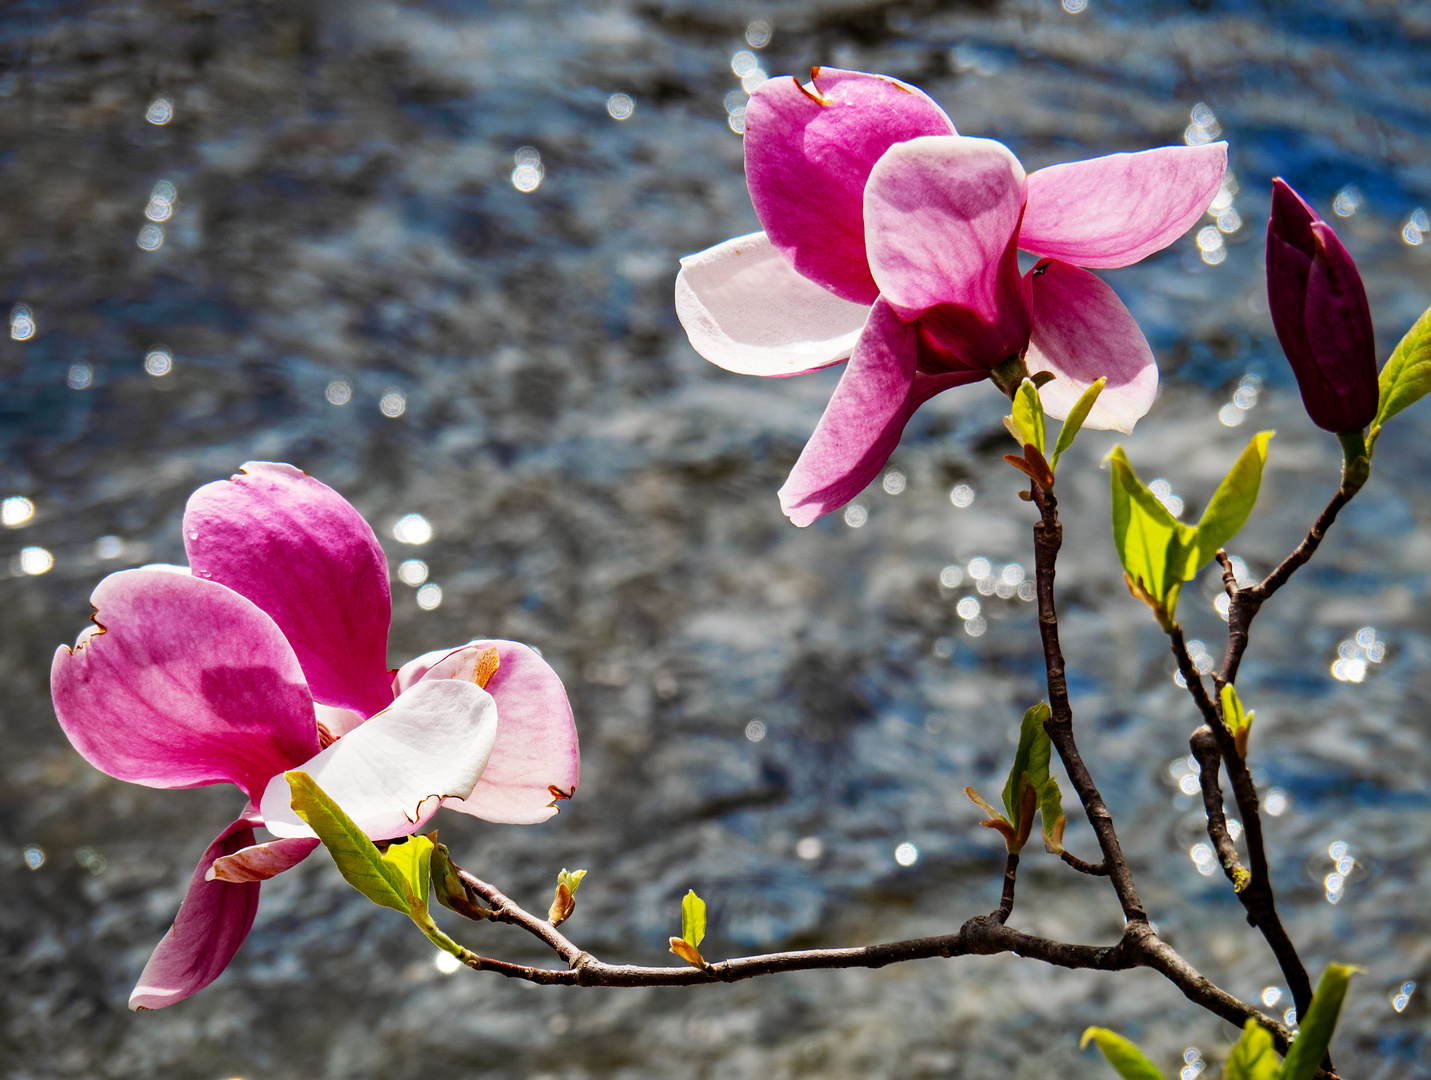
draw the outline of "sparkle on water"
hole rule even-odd
[[[407,405],[405,394],[401,390],[394,388],[388,388],[380,398],[379,407],[383,415],[394,419],[400,417],[405,413]]]
[[[868,522],[868,512],[865,506],[858,502],[847,505],[843,515],[844,523],[851,528],[860,528]]]
[[[172,102],[167,97],[159,96],[152,101],[146,110],[145,119],[150,123],[157,126],[165,125],[172,120],[174,113]]]
[[[1285,813],[1289,807],[1290,803],[1289,797],[1283,789],[1274,787],[1268,791],[1263,802],[1263,809],[1269,816],[1278,817]]]
[[[461,960],[454,955],[445,951],[438,951],[434,957],[434,966],[439,973],[445,975],[451,975],[458,971],[463,965]]]
[[[895,849],[894,856],[896,862],[903,867],[910,867],[918,861],[919,855],[917,847],[913,843],[907,842],[900,843]]]
[[[773,30],[771,23],[765,19],[756,19],[749,23],[746,29],[745,36],[747,44],[754,48],[762,48],[769,44]]]
[[[137,246],[146,251],[154,251],[162,247],[165,238],[163,229],[159,226],[154,224],[147,224],[140,229],[136,239]]]
[[[968,508],[975,499],[975,491],[973,487],[963,482],[953,487],[950,493],[950,502],[957,508]]]
[[[23,852],[23,858],[26,866],[32,871],[39,870],[44,864],[46,860],[45,852],[38,846],[32,845],[26,847]]]
[[[166,348],[162,346],[156,346],[146,353],[144,361],[144,369],[150,376],[161,377],[170,373],[173,367],[173,360],[172,353]]]
[[[1189,850],[1189,854],[1199,873],[1205,876],[1213,876],[1220,868],[1212,846],[1205,842],[1200,842],[1193,845]]]
[[[1418,208],[1413,211],[1402,230],[1402,238],[1407,245],[1419,246],[1424,240],[1426,234],[1431,231],[1431,219],[1424,208]]]
[[[540,153],[535,147],[523,146],[514,153],[515,167],[511,175],[511,182],[518,191],[528,193],[535,191],[544,180],[544,168]]]
[[[23,574],[31,576],[39,576],[49,571],[54,566],[54,559],[52,555],[47,549],[37,546],[23,547],[16,559],[19,569]]]
[[[1333,211],[1340,217],[1350,217],[1356,214],[1361,207],[1364,201],[1362,193],[1358,187],[1353,184],[1347,184],[1338,191],[1333,201]]]
[[[404,584],[416,588],[426,582],[429,572],[428,564],[420,559],[409,559],[402,562],[398,569],[398,577]]]
[[[71,364],[68,370],[66,382],[71,389],[80,390],[88,388],[93,382],[93,366],[86,362],[80,361]]]
[[[413,545],[424,545],[433,539],[434,531],[429,521],[419,513],[410,513],[399,518],[392,528],[392,536],[401,543]]]
[[[1079,14],[1086,10],[1088,4],[1088,0],[1062,0],[1062,6],[1065,11],[1071,14]]]
[[[1417,985],[1415,981],[1407,980],[1389,994],[1392,1008],[1398,1013],[1403,1012],[1409,1003]]]
[[[907,482],[905,474],[897,469],[891,469],[885,475],[882,482],[883,491],[891,495],[898,495],[905,490]]]
[[[964,581],[964,571],[960,566],[952,564],[944,567],[940,573],[940,585],[947,589],[957,588]]]
[[[985,619],[980,616],[976,616],[965,621],[964,627],[966,634],[972,637],[980,637],[987,631],[987,624]]]
[[[36,333],[36,325],[32,311],[28,305],[22,303],[12,306],[10,317],[10,335],[13,340],[22,341],[30,339]]]
[[[337,406],[345,405],[351,400],[353,392],[351,384],[345,380],[339,379],[330,382],[327,386],[325,392],[325,398],[331,404]]]
[[[416,598],[419,607],[425,611],[432,611],[441,605],[443,598],[443,591],[439,585],[430,582],[421,586],[417,591]]]
[[[124,541],[120,537],[113,535],[106,535],[98,538],[95,543],[95,554],[98,559],[105,560],[112,560],[118,558],[124,553],[125,547]]]
[[[795,847],[795,852],[798,858],[807,861],[812,861],[820,858],[824,850],[824,843],[819,837],[809,836],[797,840]]]
[[[22,496],[12,496],[4,499],[0,504],[0,523],[7,527],[14,528],[21,527],[29,523],[33,516],[35,511],[34,503],[29,498]]]
[[[757,719],[749,721],[745,727],[744,732],[746,739],[753,743],[759,743],[766,737],[767,731],[767,727],[763,721]]]
[[[932,646],[932,653],[936,658],[943,659],[947,659],[951,657],[955,650],[955,642],[953,638],[946,635],[936,638]]]
[[[1276,986],[1269,986],[1264,988],[1260,996],[1263,1005],[1268,1008],[1275,1007],[1281,1000],[1283,996],[1283,990]]]
[[[611,94],[607,101],[606,108],[609,116],[619,121],[628,119],[633,115],[635,106],[633,98],[625,93],[618,92]]]
[[[1374,627],[1361,627],[1354,636],[1339,643],[1337,660],[1332,663],[1330,669],[1332,675],[1337,681],[1357,683],[1364,681],[1372,665],[1379,664],[1386,658],[1386,643],[1378,639]]]

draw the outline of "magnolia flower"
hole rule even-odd
[[[442,806],[497,822],[538,822],[555,813],[555,800],[573,795],[579,779],[578,740],[561,680],[532,649],[511,641],[482,641],[421,656],[394,673],[386,668],[390,599],[386,559],[370,527],[338,493],[288,464],[250,463],[231,480],[208,484],[191,495],[182,527],[191,568],[146,568],[111,574],[93,592],[94,625],[55,654],[51,677],[54,708],[67,737],[87,762],[117,778],[163,789],[232,782],[249,798],[243,813],[220,833],[199,861],[174,925],[152,954],[129,1001],[131,1008],[159,1008],[183,999],[217,979],[246,938],[256,913],[261,882],[303,860],[320,842],[290,807],[286,771],[304,769],[375,840],[416,832]],[[265,826],[277,839],[257,842],[256,826]]]
[[[1373,328],[1366,294],[1355,264],[1333,230],[1279,177],[1273,181],[1272,209],[1267,232],[1266,269],[1270,312],[1280,343],[1294,371],[1307,413],[1320,428],[1339,434],[1362,431],[1373,420],[1378,408],[1378,382]]]
[[[683,259],[676,286],[676,309],[696,351],[723,368],[748,375],[788,376],[851,360],[819,425],[780,493],[783,510],[802,527],[850,500],[882,469],[916,407],[949,387],[980,381],[1007,361],[1057,377],[1041,391],[1046,412],[1061,419],[1094,380],[1109,380],[1084,426],[1129,431],[1157,393],[1157,368],[1145,338],[1113,290],[1084,268],[1124,267],[1170,244],[1202,215],[1221,185],[1227,146],[1171,147],[1052,166],[1028,175],[1005,146],[958,135],[944,112],[921,91],[888,77],[824,68],[803,86],[793,79],[770,79],[751,96],[745,119],[746,172],[754,208],[766,231],[737,238]],[[1044,257],[1025,275],[1018,271],[1017,250]]]

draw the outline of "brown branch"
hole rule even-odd
[[[1019,864],[1019,854],[1015,852],[1008,852],[999,908],[989,917],[1002,926],[1012,913],[1015,900],[1015,890],[1017,869]]]
[[[1051,715],[1045,726],[1098,840],[1106,870],[1128,922],[1149,921],[1118,841],[1112,817],[1077,748],[1072,725],[1072,712],[1069,700],[1054,597],[1055,564],[1062,541],[1062,530],[1057,513],[1057,498],[1034,483],[1029,490],[1041,516],[1034,528],[1035,568],[1040,631],[1045,658]]]
[[[1252,876],[1243,866],[1228,828],[1219,777],[1221,756],[1216,739],[1211,728],[1204,724],[1197,728],[1189,741],[1190,750],[1200,765],[1200,782],[1207,819],[1207,830],[1221,865],[1234,890],[1241,892]]]
[[[1083,860],[1066,851],[1060,851],[1060,858],[1068,865],[1081,873],[1093,876],[1108,876],[1109,871],[1106,862],[1095,864]]]
[[[1259,930],[1273,952],[1286,979],[1299,1015],[1306,1015],[1313,994],[1308,974],[1277,912],[1262,828],[1256,787],[1245,761],[1237,751],[1234,739],[1223,720],[1220,704],[1213,701],[1187,650],[1180,625],[1173,624],[1169,636],[1179,670],[1227,769],[1241,818],[1248,848],[1250,878],[1236,894],[1246,911],[1248,922]],[[1211,827],[1215,807],[1207,801],[1209,786],[1204,767],[1202,784]],[[1221,793],[1214,768],[1211,786],[1216,792],[1216,813],[1222,814]]]

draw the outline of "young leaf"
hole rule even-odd
[[[1143,485],[1132,469],[1121,447],[1115,447],[1106,460],[1111,466],[1112,515],[1115,545],[1129,581],[1168,622],[1172,620],[1177,595],[1191,556],[1196,554],[1196,530],[1175,520],[1163,504]]]
[[[409,915],[417,910],[426,911],[428,906],[430,862],[434,845],[427,836],[413,835],[399,841],[393,841],[381,856],[382,862],[399,876],[410,902]]]
[[[1431,391],[1431,308],[1423,313],[1394,350],[1379,376],[1379,407],[1371,425],[1366,451],[1369,457],[1383,424],[1393,416],[1414,403]]]
[[[986,813],[987,819],[981,822],[982,826],[997,830],[1004,838],[1009,851],[1016,850],[1017,839],[1014,828],[1004,816],[981,796],[977,792],[972,786],[966,786],[965,793],[970,799]]]
[[[1062,840],[1066,825],[1066,819],[1061,808],[1061,793],[1056,778],[1050,776],[1041,789],[1039,797],[1039,810],[1042,821],[1042,834],[1046,849],[1050,854],[1059,855],[1063,852]]]
[[[1084,1033],[1080,1042],[1080,1049],[1086,1048],[1090,1041],[1095,1041],[1107,1060],[1124,1080],[1167,1080],[1132,1043],[1110,1030],[1091,1026]]]
[[[1226,683],[1220,692],[1224,721],[1229,730],[1233,734],[1239,756],[1245,759],[1250,731],[1255,715],[1255,711],[1245,711],[1234,686]]]
[[[1048,778],[1051,744],[1043,725],[1052,713],[1047,703],[1041,702],[1026,711],[1022,721],[1018,748],[1002,796],[1008,819],[1017,834],[1025,837],[1029,834],[1021,811],[1024,799],[1023,790],[1025,781],[1032,786],[1035,793],[1039,792]]]
[[[1053,452],[1049,462],[1051,467],[1056,470],[1058,459],[1072,444],[1098,397],[1106,385],[1108,379],[1104,377],[1092,383],[1075,404],[1064,421],[1055,444]]]
[[[705,934],[706,926],[706,906],[703,900],[691,889],[682,900],[682,939],[694,949],[699,946]]]
[[[1280,1080],[1311,1080],[1327,1052],[1348,987],[1351,976],[1361,970],[1351,965],[1329,964],[1321,978],[1306,1016],[1300,1019],[1300,1031],[1284,1059]]]
[[[328,849],[345,880],[375,903],[411,916],[414,901],[403,870],[395,863],[388,863],[372,842],[306,772],[295,770],[285,774],[292,792],[292,807],[309,825]]]
[[[1281,1068],[1270,1033],[1254,1019],[1249,1019],[1245,1024],[1242,1037],[1234,1047],[1224,1067],[1223,1080],[1278,1080]]]
[[[669,937],[669,950],[692,965],[701,968],[705,968],[706,964],[699,950],[681,938]]]
[[[1267,454],[1267,445],[1274,432],[1266,431],[1254,436],[1213,495],[1197,527],[1197,553],[1182,575],[1189,581],[1244,525],[1256,502]]]
[[[1012,407],[1012,423],[1017,430],[1020,444],[1033,444],[1042,455],[1045,448],[1045,417],[1037,388],[1030,379],[1025,378],[1013,396]]]
[[[555,927],[560,925],[571,916],[575,908],[574,895],[586,871],[569,872],[564,868],[559,875],[554,898],[549,910],[548,921]]]

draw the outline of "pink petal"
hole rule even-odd
[[[755,91],[746,107],[744,135],[747,180],[756,213],[774,244],[800,274],[850,302],[868,306],[879,294],[865,258],[862,193],[872,167],[891,145],[922,136],[955,134],[953,125],[940,107],[918,89],[885,76],[820,67],[803,90],[796,78],[772,78]]]
[[[1135,153],[1123,153],[1047,167],[1028,176],[1028,200],[1018,245],[1025,250],[1087,267],[1108,268],[1127,266],[1171,244],[1205,213],[1224,179],[1227,160],[1226,143],[1221,142],[1195,147],[1166,147]]]
[[[1131,432],[1136,421],[1148,412],[1156,396],[1159,375],[1154,357],[1141,330],[1114,291],[1092,273],[1059,261],[1043,261],[1029,274],[1033,311],[1032,341],[1025,359],[1029,372],[1049,371],[1058,376],[1039,391],[1044,409],[1053,418],[1062,420],[1090,384],[1105,375],[1109,381],[1084,423],[1084,427]]]
[[[273,617],[297,653],[315,700],[371,715],[392,702],[386,652],[391,609],[387,561],[371,528],[340,494],[288,464],[249,463],[230,480],[206,484],[190,497],[184,520],[184,538],[194,575],[218,581],[247,597]]]
[[[470,795],[490,758],[498,727],[498,709],[491,695],[474,683],[453,679],[419,682],[399,696],[393,705],[299,766],[375,841],[410,834],[423,825],[448,797],[464,798]],[[278,837],[313,836],[313,832],[291,808],[291,788],[281,772],[273,777],[263,794],[260,808],[267,828]]]
[[[205,879],[232,882],[256,882],[266,880],[304,860],[321,843],[317,838],[299,838],[280,839],[260,844],[254,844],[216,859],[205,874]]]
[[[154,787],[179,788],[232,781],[253,798],[263,791],[270,777],[311,757],[319,749],[313,707],[296,656],[271,618],[246,599],[218,583],[165,571],[138,569],[109,575],[90,597],[100,629],[86,631],[73,651],[62,645],[55,654],[51,675],[53,702],[62,728],[79,753],[94,766],[117,778]]]
[[[848,303],[798,274],[762,232],[734,239],[682,259],[675,287],[676,312],[696,351],[718,366],[744,375],[787,376],[821,368],[847,358],[868,315],[868,305]]]
[[[870,264],[884,300],[904,321],[918,319],[941,346],[960,358],[963,367],[988,369],[1023,351],[1028,341],[1029,319],[1024,286],[1017,269],[1016,241],[1024,193],[1024,174],[1017,160],[1001,143],[953,136],[915,139],[891,148],[873,169],[865,194],[865,221]]]
[[[882,299],[875,304],[869,322],[821,420],[779,493],[782,509],[795,524],[802,527],[847,503],[864,489],[886,463],[913,412],[927,399],[951,386],[980,381],[988,375],[985,371],[967,371],[934,376],[916,373],[917,339],[915,324],[902,322]]]
[[[470,796],[463,800],[447,799],[444,806],[497,823],[537,823],[557,814],[557,800],[573,797],[580,781],[580,766],[577,733],[566,693],[558,675],[533,649],[515,641],[483,640],[472,643],[478,651],[494,645],[498,650],[499,668],[486,687],[496,702],[500,719],[495,745],[488,765]]]
[[[215,980],[223,972],[248,935],[258,908],[260,886],[257,881],[238,883],[206,879],[208,870],[216,860],[254,843],[253,826],[259,822],[256,816],[247,814],[229,825],[206,850],[195,870],[173,926],[161,940],[145,966],[128,1002],[132,1010],[164,1008],[192,995]]]

